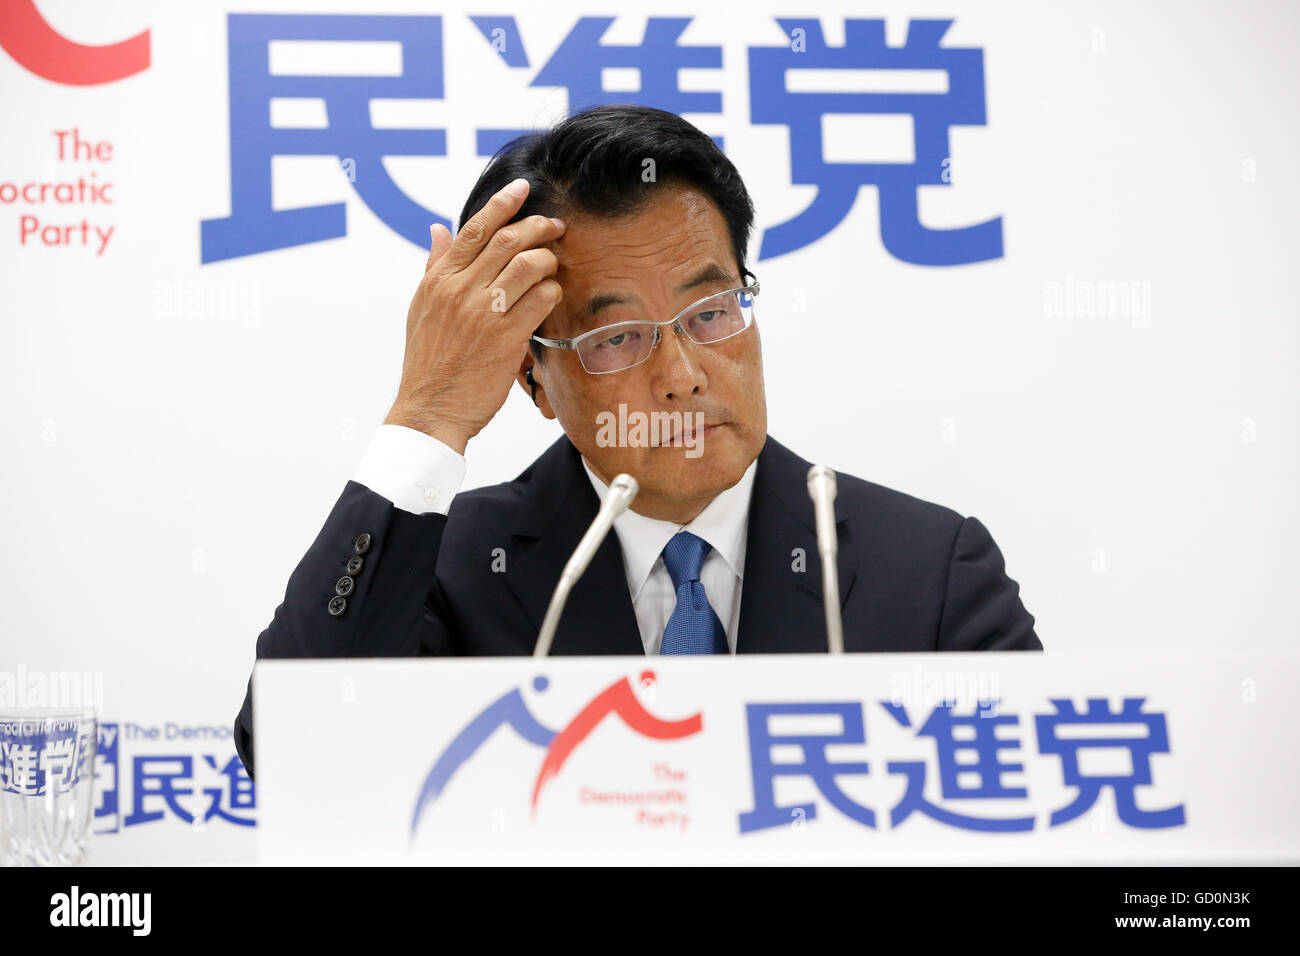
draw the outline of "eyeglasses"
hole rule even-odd
[[[606,374],[628,369],[644,362],[661,341],[663,326],[672,326],[675,332],[698,344],[715,344],[739,334],[749,328],[754,320],[753,299],[759,292],[759,283],[755,281],[749,285],[714,294],[691,304],[672,319],[661,322],[627,321],[598,328],[569,339],[552,339],[535,335],[530,338],[545,347],[576,351],[583,367],[589,374]]]

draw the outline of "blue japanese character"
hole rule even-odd
[[[205,821],[217,816],[231,823],[244,826],[255,826],[255,819],[236,816],[222,809],[223,798],[228,797],[229,810],[252,810],[256,807],[255,786],[237,755],[232,755],[219,772],[228,778],[228,783],[226,789],[214,788],[204,788],[202,792],[210,798],[210,805],[204,816]],[[218,769],[216,758],[205,754],[204,759],[213,770]]]
[[[272,208],[272,157],[287,155],[329,155],[352,160],[355,164],[354,189],[371,210],[397,233],[427,250],[431,222],[450,226],[449,220],[412,201],[393,181],[381,163],[384,156],[446,156],[445,129],[374,129],[369,116],[372,98],[443,98],[442,20],[439,16],[270,15],[233,14],[228,17],[231,178],[231,216],[201,222],[201,260],[205,263],[345,236],[345,204],[338,203],[281,210]],[[401,44],[401,74],[379,76],[332,76],[271,74],[269,46],[276,41],[383,41]],[[269,118],[272,98],[317,98],[325,101],[328,123],[326,128],[272,128]]]
[[[830,762],[825,753],[826,746],[837,744],[864,744],[866,738],[861,704],[855,702],[750,704],[746,705],[754,794],[754,809],[740,814],[740,833],[789,824],[800,818],[811,820],[816,816],[816,804],[777,807],[774,790],[776,776],[810,777],[824,797],[841,813],[869,827],[875,827],[875,812],[852,801],[839,787],[836,777],[849,774],[866,775],[869,771],[867,762]],[[831,734],[772,734],[769,723],[773,715],[821,716],[830,715],[841,717],[842,731]],[[800,761],[776,763],[772,759],[772,748],[779,745],[797,745],[802,755]]]
[[[828,47],[817,19],[777,19],[792,40],[789,45],[749,48],[751,120],[757,124],[785,125],[790,131],[792,183],[818,187],[811,205],[792,219],[764,231],[759,260],[793,252],[830,233],[850,211],[861,185],[878,186],[881,236],[885,248],[899,260],[924,265],[951,265],[1000,258],[1003,253],[1001,217],[957,229],[930,229],[918,220],[918,186],[946,184],[950,126],[986,124],[983,51],[976,48],[941,48],[939,44],[952,20],[911,20],[905,46],[886,46],[883,20],[845,19],[845,45]],[[913,118],[915,155],[912,163],[829,162],[824,158],[822,120],[829,114],[907,115]],[[801,70],[940,70],[947,76],[944,92],[818,92],[789,90],[787,76]]]
[[[1078,817],[1094,805],[1104,787],[1113,788],[1119,819],[1135,828],[1159,828],[1183,825],[1185,821],[1184,806],[1179,805],[1156,811],[1141,810],[1136,806],[1135,787],[1152,783],[1150,759],[1153,754],[1170,752],[1165,714],[1141,712],[1146,698],[1125,698],[1121,711],[1112,714],[1106,700],[1089,698],[1086,712],[1079,714],[1069,699],[1051,699],[1057,713],[1036,716],[1039,752],[1060,755],[1065,785],[1078,787],[1078,795],[1072,803],[1052,813],[1049,824],[1054,827]],[[1130,752],[1131,773],[1123,775],[1084,774],[1079,766],[1079,751],[1084,748],[1122,748]],[[1056,735],[1058,726],[1115,725],[1145,725],[1146,733],[1139,736],[1120,736],[1102,732],[1094,736],[1080,736],[1072,732],[1064,739]]]
[[[649,17],[641,45],[614,45],[601,43],[601,38],[614,21],[613,17],[581,17],[532,81],[531,86],[557,86],[568,88],[570,115],[594,106],[616,103],[650,106],[674,113],[722,113],[722,92],[687,92],[679,89],[679,71],[683,69],[720,69],[723,63],[721,46],[683,46],[677,40],[690,23],[692,18]],[[634,91],[605,91],[602,80],[603,70],[609,68],[636,68],[640,76],[639,89]],[[713,137],[719,148],[723,145],[722,137]]]
[[[94,766],[96,803],[94,813],[97,833],[117,832],[120,825],[119,798],[119,724],[110,722],[99,723],[97,738],[98,742]]]
[[[972,715],[954,715],[951,703],[937,706],[916,734],[933,738],[937,747],[942,799],[1026,799],[1028,794],[1025,788],[1004,786],[1001,778],[1004,773],[1023,771],[1023,764],[1001,762],[999,751],[1020,749],[1019,740],[996,737],[996,726],[1019,725],[1019,716],[991,714],[995,702],[982,701]],[[993,818],[971,816],[940,807],[924,797],[926,764],[918,761],[890,761],[887,766],[889,773],[906,775],[907,791],[891,812],[891,826],[897,827],[915,811],[951,826],[989,832],[1013,832],[1033,830],[1034,817]],[[910,719],[902,706],[881,701],[882,705],[901,726],[911,727]],[[958,726],[971,728],[973,737],[958,741],[952,731]],[[973,786],[962,783],[964,775],[973,775],[978,782]],[[962,754],[973,754],[973,760],[958,759]]]
[[[178,787],[178,781],[193,781],[193,757],[186,755],[171,756],[138,756],[134,757],[132,810],[123,821],[124,827],[163,819],[165,813],[161,810],[145,810],[145,801],[151,797],[160,797],[176,816],[187,823],[193,824],[194,816],[178,803],[177,797],[192,795],[192,787]],[[163,765],[176,765],[179,769],[156,769]]]
[[[505,64],[512,68],[527,68],[530,63],[516,19],[512,16],[470,16],[471,20]],[[491,156],[511,141],[532,131],[518,128],[480,127],[475,130],[476,151],[479,156]]]
[[[529,61],[515,17],[511,16],[470,16],[471,20],[489,43],[491,47],[502,59],[505,64],[511,67],[529,67]]]

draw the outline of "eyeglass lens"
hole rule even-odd
[[[585,370],[597,374],[626,369],[644,361],[654,347],[657,325],[650,323],[621,323],[615,328],[611,327],[609,335],[597,334],[584,339],[577,348]],[[753,297],[750,293],[732,291],[718,294],[700,303],[687,315],[681,317],[681,326],[687,337],[697,344],[710,344],[730,337],[746,329],[752,320]]]

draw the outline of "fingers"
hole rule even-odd
[[[436,223],[430,226],[431,240],[430,254],[426,262],[426,271],[439,261],[450,247],[453,240],[450,232],[443,224]]]
[[[529,192],[527,180],[516,179],[492,196],[483,207],[468,221],[462,225],[444,259],[444,264],[454,270],[463,269],[475,260],[486,244],[500,227],[506,224],[521,207]]]
[[[510,259],[488,289],[492,310],[500,312],[508,311],[535,284],[556,274],[559,262],[552,251],[543,247],[526,249]]]
[[[511,325],[524,334],[530,334],[539,326],[559,302],[562,296],[562,289],[558,280],[547,278],[531,286],[521,297],[509,311],[507,318]]]
[[[535,215],[502,227],[490,238],[473,263],[463,271],[470,284],[495,285],[514,259],[527,250],[535,250],[563,236],[565,227],[562,221],[539,215]]]

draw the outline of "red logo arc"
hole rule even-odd
[[[699,732],[702,727],[702,713],[677,721],[661,720],[644,709],[628,679],[624,677],[604,690],[576,715],[570,723],[555,736],[539,771],[532,796],[531,809],[535,813],[540,792],[549,781],[554,778],[573,751],[599,724],[610,713],[616,714],[627,726],[644,736],[654,739],[666,740],[683,738]],[[653,681],[655,675],[651,670],[641,674],[642,682]]]
[[[4,14],[0,19],[0,46],[21,65],[34,74],[58,83],[83,86],[109,83],[141,72],[150,66],[150,31],[146,30],[121,42],[99,46],[91,46],[75,43],[54,30],[36,8],[34,0],[8,0]]]

